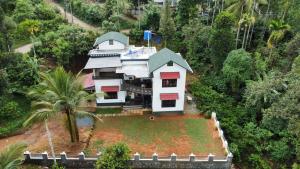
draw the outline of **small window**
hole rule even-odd
[[[113,45],[113,40],[109,40],[109,45]]]
[[[106,92],[104,96],[104,99],[117,99],[118,97],[117,92]]]
[[[162,100],[162,107],[175,107],[176,105],[176,100]]]
[[[173,66],[173,62],[171,61],[167,63],[167,66]]]
[[[168,87],[177,87],[177,79],[163,79],[162,82],[162,86],[163,88]]]

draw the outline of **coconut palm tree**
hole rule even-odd
[[[248,13],[248,14],[251,13],[251,17],[254,17],[254,13],[258,10],[254,10],[260,6],[258,5],[265,5],[268,3],[267,0],[229,0],[226,2],[228,6],[227,9],[228,11],[233,13],[238,19],[239,17],[239,21],[242,20],[243,16],[243,14]],[[236,43],[236,48],[238,48],[238,44],[239,38],[240,28],[241,28],[239,24],[237,24],[237,28]],[[249,27],[253,26],[255,25],[249,25]],[[252,34],[251,32],[250,39]],[[250,32],[250,29],[249,30]],[[249,34],[248,35],[249,37]]]
[[[282,40],[284,37],[287,31],[289,31],[291,27],[290,26],[290,25],[284,23],[283,21],[279,20],[272,20],[269,26],[269,28],[271,31],[271,33],[269,37],[267,42],[268,48],[272,48],[276,46],[278,42]]]
[[[269,26],[271,33],[268,39],[267,44],[268,48],[270,49],[269,56],[269,60],[271,60],[273,48],[277,46],[277,43],[283,39],[287,31],[289,31],[291,29],[290,25],[284,23],[283,21],[279,20],[272,20]]]
[[[248,14],[244,14],[242,19],[239,21],[239,25],[243,25],[244,28],[244,32],[242,44],[242,48],[246,48],[246,46],[248,39],[251,26],[252,25],[254,24],[255,20],[256,19],[252,16]]]
[[[33,97],[36,101],[32,103],[33,110],[32,114],[25,123],[26,124],[32,123],[36,120],[40,120],[45,121],[45,125],[47,125],[47,119],[60,113],[66,116],[66,126],[70,134],[71,142],[79,142],[79,134],[77,125],[76,121],[76,117],[81,116],[89,116],[97,118],[94,114],[85,111],[83,106],[91,99],[95,98],[95,94],[90,94],[84,91],[82,84],[82,77],[80,76],[80,72],[76,75],[66,71],[61,67],[57,67],[54,72],[48,73],[40,73],[40,77],[42,80],[37,86],[37,87],[29,92],[29,95]]]
[[[17,143],[19,144],[14,144],[9,146],[3,150],[0,154],[0,168],[3,169],[17,169],[22,163],[23,157],[23,153],[25,150],[27,146],[26,144],[22,143]]]

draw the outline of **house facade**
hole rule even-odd
[[[157,113],[164,112],[183,112],[184,108],[185,94],[185,84],[187,71],[192,72],[192,70],[188,64],[179,53],[175,53],[167,48],[157,51],[155,47],[137,47],[133,45],[129,45],[129,38],[121,33],[115,32],[109,32],[97,38],[94,44],[94,49],[90,50],[89,55],[89,59],[84,69],[91,69],[92,73],[86,75],[85,84],[86,89],[96,92],[96,100],[97,106],[115,106],[119,105],[128,106],[136,105],[151,108],[153,112]]]

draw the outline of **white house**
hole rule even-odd
[[[96,102],[98,106],[104,106],[121,105],[125,106],[136,105],[152,108],[153,113],[170,112],[183,112],[184,106],[186,73],[187,71],[192,72],[192,70],[188,64],[179,53],[175,53],[169,49],[165,48],[157,52],[155,47],[137,47],[133,45],[129,45],[129,38],[121,33],[115,32],[109,32],[97,38],[94,44],[94,48],[89,53],[90,57],[84,69],[92,69],[94,72],[86,76],[85,86],[87,90],[95,90],[97,97]]]

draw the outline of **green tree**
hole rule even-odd
[[[167,45],[167,41],[168,41],[172,40],[172,36],[173,36],[176,30],[174,21],[172,17],[172,13],[171,11],[170,4],[169,0],[166,0],[164,3],[164,4],[163,8],[161,12],[160,25],[159,32],[162,34],[164,41],[165,48]]]
[[[17,0],[16,2],[16,6],[15,8],[13,17],[15,21],[19,23],[20,22],[25,20],[26,19],[34,19],[35,15],[34,14],[34,4],[33,6],[32,1],[28,0]]]
[[[19,168],[19,167],[22,163],[23,157],[23,153],[27,146],[28,145],[21,143],[17,143],[19,144],[14,144],[7,147],[1,152],[0,153],[0,168],[5,169],[15,169]]]
[[[101,156],[97,161],[96,168],[99,169],[108,169],[106,168],[115,169],[129,169],[130,167],[128,162],[130,159],[130,151],[127,145],[122,143],[118,143],[116,144],[111,146],[105,149],[104,153]]]
[[[145,5],[145,10],[144,8],[143,15],[141,21],[141,29],[144,30],[150,29],[151,30],[155,31],[155,32],[159,30],[160,18],[160,8],[152,1],[148,3],[150,4]]]
[[[222,69],[222,65],[228,54],[233,48],[234,50],[234,35],[232,29],[231,29],[234,24],[234,16],[231,14],[227,12],[221,12],[216,18],[213,27],[209,42],[209,45],[211,49],[211,61],[213,64],[215,70],[218,71]]]
[[[67,123],[66,125],[70,134],[71,142],[79,142],[79,134],[76,119],[77,116],[90,116],[95,117],[92,113],[86,112],[82,106],[89,100],[93,99],[94,95],[89,94],[84,91],[80,74],[74,75],[69,72],[67,72],[61,67],[57,67],[54,72],[50,73],[41,73],[41,77],[42,81],[38,84],[37,88],[30,91],[29,94],[35,101],[33,105],[33,114],[29,117],[25,123],[25,125],[33,122],[36,120],[46,120],[50,117],[55,115],[59,113],[63,113],[67,118]]]
[[[181,27],[187,24],[188,24],[191,19],[196,17],[197,13],[197,11],[196,4],[200,1],[194,0],[183,0],[178,2],[177,17],[176,19],[178,23],[178,26]]]
[[[243,49],[237,49],[239,50],[234,50],[229,53],[227,58],[224,63],[224,67],[223,67],[222,71],[224,75],[231,84],[232,91],[233,93],[237,93],[239,89],[241,84],[245,83],[245,81],[251,79],[251,78],[253,74],[253,61],[251,55]]]

